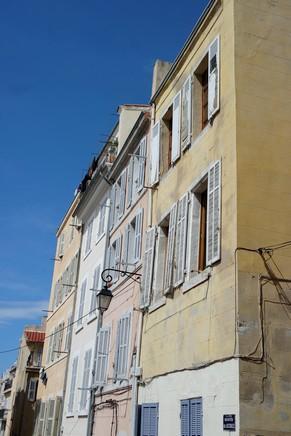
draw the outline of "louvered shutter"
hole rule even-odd
[[[219,110],[219,36],[209,45],[208,60],[208,119],[211,119],[215,113]]]
[[[168,239],[161,227],[158,227],[157,232],[157,239],[155,252],[154,269],[154,273],[152,289],[152,297],[153,303],[157,302],[163,297],[164,293],[164,288],[165,280],[164,282],[165,274],[165,269],[167,250],[167,245]]]
[[[164,293],[167,294],[172,291],[173,268],[174,253],[175,243],[176,223],[177,215],[177,204],[175,203],[172,208],[170,214],[169,226],[168,235],[167,252],[165,269],[164,282]]]
[[[69,351],[70,349],[71,340],[73,325],[73,314],[70,314],[68,318],[67,325],[66,333],[65,346],[65,351]]]
[[[109,347],[110,329],[105,327],[104,327],[99,330],[97,341],[97,348],[96,371],[96,375],[95,380],[97,384],[102,384],[106,383],[107,371],[108,359],[109,351]]]
[[[131,316],[129,314],[120,319],[118,325],[117,341],[117,345],[116,368],[116,374],[117,378],[125,378],[127,375],[128,352],[129,344],[130,322]]]
[[[141,283],[141,307],[145,307],[149,305],[150,301],[152,282],[153,273],[154,257],[155,242],[156,232],[156,227],[152,227],[146,231],[145,240],[145,247],[143,259],[143,267]]]
[[[114,269],[120,269],[121,257],[121,235],[120,237],[116,239],[115,243],[114,262]],[[120,273],[116,271],[114,275],[114,279],[116,282],[119,278]]]
[[[151,150],[150,174],[150,184],[153,185],[158,182],[159,178],[159,166],[160,144],[160,122],[157,122],[153,127],[152,131]]]
[[[62,346],[63,335],[64,329],[64,322],[59,324],[57,333],[56,338],[56,349],[57,353],[56,354],[56,358],[58,358],[60,357],[60,353]]]
[[[45,426],[45,436],[52,436],[53,428],[53,424],[55,408],[55,400],[53,399],[49,399],[47,407],[47,412]]]
[[[83,281],[81,288],[79,304],[78,318],[77,323],[78,326],[82,324],[83,322],[83,318],[85,299],[85,294],[86,290],[87,280]]]
[[[126,269],[128,265],[129,248],[130,232],[130,224],[127,224],[125,228],[123,243],[122,263],[123,268]]]
[[[188,400],[182,400],[181,403],[180,415],[181,425],[181,436],[190,436],[190,401]]]
[[[138,262],[140,260],[141,254],[142,235],[143,215],[143,209],[140,209],[137,214],[136,216],[135,225],[134,244],[134,262]]]
[[[86,410],[89,391],[90,375],[90,368],[91,364],[92,350],[90,349],[86,351],[84,359],[84,365],[83,374],[82,387],[80,399],[80,410]]]
[[[182,106],[181,129],[181,139],[182,147],[183,149],[187,147],[190,143],[191,141],[191,77],[188,77],[183,86],[182,91]]]
[[[59,238],[58,252],[58,256],[61,257],[63,257],[64,253],[64,247],[65,237],[64,233],[62,233]]]
[[[73,359],[72,366],[71,377],[70,388],[68,406],[68,411],[69,413],[73,412],[74,404],[74,400],[76,385],[77,378],[78,360],[78,356],[77,356]]]
[[[85,254],[86,254],[90,251],[91,247],[92,236],[93,226],[93,217],[89,222],[88,224],[87,231],[86,245],[85,250]]]
[[[220,161],[216,161],[210,168],[208,173],[207,212],[207,240],[206,253],[207,265],[210,265],[220,259],[220,208],[221,184],[220,165]]]
[[[61,421],[61,412],[62,398],[60,397],[56,397],[55,409],[53,427],[53,436],[57,436],[59,433]]]
[[[115,200],[116,188],[115,184],[114,184],[111,189],[110,198],[110,206],[109,223],[109,227],[110,231],[112,229],[114,225],[115,207]]]
[[[44,432],[45,424],[45,420],[46,404],[45,402],[41,402],[40,407],[38,425],[37,432],[37,436],[43,436]]]
[[[106,201],[107,200],[103,201],[100,207],[99,214],[99,218],[98,231],[97,235],[98,239],[104,232],[105,222],[106,204]]]
[[[129,163],[127,171],[127,206],[128,208],[131,204],[132,200],[132,196],[133,178],[133,157],[131,157]]]
[[[74,265],[73,270],[74,271],[73,276],[73,283],[76,287],[77,286],[77,282],[78,270],[79,257],[80,251],[78,251],[74,257],[73,262],[74,262],[73,265]]]
[[[90,316],[92,317],[97,314],[96,313],[97,298],[96,297],[98,289],[99,284],[100,272],[100,265],[98,265],[95,269],[94,271],[93,278],[91,293],[90,312]]]
[[[119,218],[123,215],[125,207],[125,203],[126,187],[126,168],[121,175],[120,184],[120,188],[119,205],[119,209],[118,214]]]
[[[189,240],[190,246],[189,264],[187,269],[191,277],[198,274],[198,257],[199,253],[200,233],[200,223],[201,205],[199,200],[195,193],[192,193],[191,204],[191,215],[190,222],[191,220],[190,236]]]
[[[175,97],[173,101],[173,111],[172,132],[172,140],[171,157],[171,161],[172,163],[176,161],[180,156],[181,149],[180,140],[180,124],[181,102],[181,92],[179,92]]]
[[[190,400],[190,436],[203,436],[203,426],[202,405],[202,398],[196,398]]]
[[[47,352],[47,356],[46,363],[49,364],[51,362],[52,358],[52,350],[53,340],[54,336],[51,334],[49,338],[49,342]]]
[[[188,194],[185,194],[179,201],[178,205],[177,218],[176,236],[175,251],[175,263],[174,286],[180,285],[184,280],[185,261],[186,253],[187,224],[188,204]]]
[[[151,404],[142,404],[141,419],[141,436],[158,436],[158,403],[155,403]]]
[[[139,148],[138,167],[138,177],[137,190],[138,192],[143,188],[144,184],[145,165],[146,161],[146,137],[145,137],[141,140]]]
[[[53,339],[52,343],[51,358],[52,363],[56,358],[56,353],[55,353],[57,345],[58,337],[58,327],[56,326],[53,331]]]

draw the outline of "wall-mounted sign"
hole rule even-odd
[[[236,414],[227,414],[223,415],[223,430],[228,431],[234,431],[236,430],[235,415]]]

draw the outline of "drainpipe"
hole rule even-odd
[[[132,391],[132,416],[131,423],[132,421],[131,432],[131,436],[137,436],[137,429],[138,413],[137,415],[138,407],[138,381],[141,375],[140,360],[141,341],[142,337],[143,319],[143,312],[139,311],[138,329],[137,340],[137,346],[135,359],[134,366],[132,369],[133,374]]]

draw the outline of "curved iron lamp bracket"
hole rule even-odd
[[[141,274],[124,270],[111,268],[107,268],[103,270],[101,274],[101,278],[106,284],[106,285],[112,282],[113,281],[113,277],[111,273],[110,275],[110,272],[119,272],[123,278],[123,276],[125,276],[139,283],[140,282]],[[136,277],[138,278],[133,278]]]

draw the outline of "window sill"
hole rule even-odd
[[[185,282],[181,288],[182,293],[185,293],[199,285],[206,281],[208,281],[211,275],[211,268],[209,267],[203,271],[197,274],[197,275]]]
[[[77,327],[75,331],[75,334],[79,333],[84,327],[82,326],[84,325],[81,325],[77,326]]]
[[[156,302],[149,307],[149,313],[151,313],[158,309],[159,308],[166,304],[166,297],[164,296],[162,297]]]
[[[91,323],[95,320],[96,320],[97,316],[97,313],[96,313],[92,315],[91,315],[87,322],[87,325]]]

